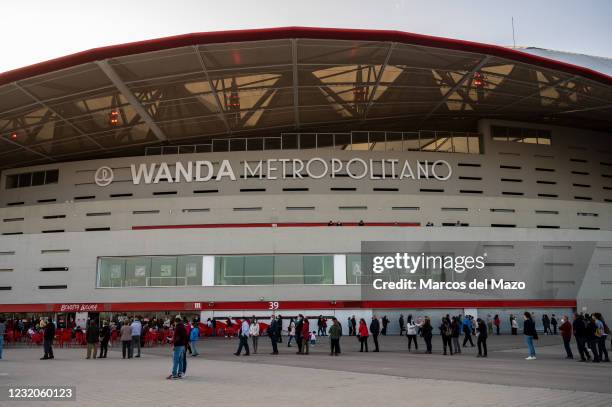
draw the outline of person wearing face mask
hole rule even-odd
[[[566,358],[569,359],[573,359],[573,355],[570,344],[572,335],[572,325],[569,321],[567,316],[564,315],[561,319],[561,324],[559,327],[563,341],[565,350],[567,355]]]

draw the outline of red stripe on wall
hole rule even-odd
[[[146,225],[132,226],[132,230],[176,229],[196,229],[219,228],[249,228],[288,227],[338,227],[335,225],[330,225],[326,222],[312,222],[308,223],[292,222],[284,223],[228,223],[206,224],[192,224],[170,225]],[[360,226],[358,222],[343,222],[340,227],[419,227],[421,223],[415,222],[367,222]]]
[[[576,300],[566,299],[516,300],[508,299],[506,300],[417,300],[395,301],[341,301],[278,301],[278,308],[273,311],[280,314],[285,310],[353,309],[439,309],[462,308],[576,308],[577,304]],[[270,301],[208,302],[202,300],[192,302],[137,302],[115,303],[67,303],[45,304],[0,304],[0,312],[4,313],[31,312],[41,313],[86,311],[107,312],[182,311],[228,311],[251,310],[263,311],[270,310]]]

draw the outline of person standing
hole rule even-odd
[[[593,363],[600,363],[601,360],[599,355],[598,346],[600,338],[595,316],[586,314],[585,319],[587,322],[586,326],[586,330],[587,342],[593,354]]]
[[[131,325],[132,333],[132,344],[131,349],[134,354],[137,346],[138,352],[136,356],[137,358],[141,357],[141,346],[140,339],[142,331],[142,325],[140,321],[138,315],[133,321]]]
[[[282,343],[283,342],[282,337],[282,327],[283,325],[282,320],[282,316],[280,315],[278,315],[277,320],[277,337],[278,343]]]
[[[511,330],[511,334],[515,336],[518,334],[518,324],[515,317],[512,314],[510,318]]]
[[[302,322],[301,334],[302,342],[302,354],[304,354],[308,355],[309,353],[309,347],[310,329],[309,322],[307,318],[305,318]]]
[[[342,330],[336,318],[332,318],[332,325],[329,329],[330,345],[331,349],[330,350],[330,356],[338,356],[340,353],[340,338],[342,334]]]
[[[450,323],[446,317],[443,317],[441,324],[439,328],[442,339],[443,345],[443,355],[447,355],[447,346],[450,351],[450,355],[453,355],[452,344],[451,346],[452,331]]]
[[[4,318],[0,317],[0,359],[2,359],[3,347],[4,342],[4,338],[6,334],[6,326]]]
[[[570,344],[572,335],[572,326],[569,321],[567,316],[563,316],[561,319],[561,324],[559,328],[563,341],[564,346],[566,353],[566,359],[573,359],[573,355]]]
[[[355,316],[353,315],[350,321],[350,326],[352,326],[353,337],[357,332],[357,322]]]
[[[304,318],[302,314],[300,314],[299,313],[297,322],[295,326],[295,339],[298,346],[298,350],[295,354],[301,354],[302,352],[302,332],[303,320]]]
[[[276,319],[273,315],[270,321],[270,324],[267,330],[268,336],[270,337],[271,343],[273,350],[272,355],[277,355],[279,354],[277,344],[277,340],[276,336],[277,332],[277,321]],[[297,339],[297,334],[296,336],[296,341]]]
[[[95,321],[91,320],[86,330],[86,338],[87,346],[86,359],[90,359],[93,350],[93,359],[96,359],[97,351],[97,346],[99,339],[100,332]]]
[[[389,320],[385,314],[382,319],[382,329],[380,333],[384,336],[386,336],[387,332],[387,328],[390,321]],[[377,350],[374,351],[377,352]]]
[[[536,354],[535,347],[533,341],[538,339],[538,335],[536,330],[535,323],[533,320],[530,312],[524,312],[524,321],[523,330],[525,341],[528,347],[529,356],[525,360],[536,360]]]
[[[52,346],[55,335],[55,325],[51,319],[48,319],[43,329],[43,341],[44,355],[40,360],[54,359],[53,350]]]
[[[552,314],[551,320],[550,322],[552,327],[552,331],[553,335],[557,335],[557,328],[558,322],[556,318],[555,314]],[[566,315],[566,319],[567,321],[567,317]]]
[[[406,330],[405,327],[405,323],[403,315],[400,315],[398,323],[399,323],[400,332],[399,335],[402,336],[404,331]]]
[[[296,330],[296,326],[293,317],[291,318],[290,319],[288,329],[288,338],[287,347],[291,347],[291,341],[294,340],[295,340]]]
[[[122,326],[120,330],[120,338],[122,345],[122,354],[124,360],[126,358],[131,359],[133,355],[132,352],[132,329],[129,324],[129,320],[125,319]]]
[[[487,317],[486,324],[489,336],[493,334],[493,320],[490,314],[488,314]],[[478,326],[478,320],[475,322],[477,322],[476,326]]]
[[[173,348],[172,369],[171,375],[168,376],[167,379],[179,379],[184,376],[182,373],[184,369],[183,364],[183,358],[185,351],[185,344],[187,340],[187,333],[182,320],[179,316],[175,320],[175,326],[172,341]]]
[[[349,331],[349,336],[353,336],[353,327],[351,317],[348,317],[347,320],[347,324]]]
[[[457,317],[452,317],[451,324],[451,331],[452,343],[454,350],[455,353],[457,354],[461,353],[461,350],[459,342],[460,330],[460,325],[459,321]]]
[[[470,342],[471,347],[474,347],[474,344],[472,340],[472,324],[469,316],[465,316],[465,317],[463,321],[463,331],[464,335],[463,346],[465,348],[468,341]]]
[[[251,321],[249,329],[249,334],[252,340],[253,348],[253,353],[257,355],[258,339],[260,335],[260,329],[259,324],[255,318],[252,318]]]
[[[432,336],[433,328],[430,321],[429,317],[425,317],[425,319],[421,328],[421,335],[423,338],[426,344],[426,353],[431,355],[432,351]]]
[[[375,347],[376,348],[372,351],[375,352],[379,352],[379,348],[378,337],[380,333],[380,323],[376,316],[377,315],[373,315],[372,320],[370,324],[370,332],[372,335]],[[384,323],[386,316],[383,319],[383,325],[384,327]]]
[[[408,347],[409,353],[411,350],[411,343],[414,342],[415,351],[416,350],[418,350],[417,336],[418,330],[418,324],[415,323],[412,318],[412,317],[411,313],[407,318],[406,333],[408,340]]]
[[[103,321],[103,325],[99,335],[100,335],[100,354],[98,358],[106,358],[107,356],[108,348],[108,344],[110,340],[111,336],[111,330],[109,326],[108,321]]]
[[[359,322],[359,326],[357,334],[360,344],[360,352],[364,352],[364,345],[365,347],[365,352],[368,352],[368,338],[369,334],[367,326],[365,321],[362,317]]]
[[[197,347],[197,343],[199,339],[199,326],[196,321],[193,321],[191,331],[190,329],[189,337],[192,353],[192,357],[195,357],[199,355],[199,353]]]
[[[550,329],[550,320],[547,314],[543,314],[542,319],[543,326],[544,332],[545,335],[549,335],[552,333]]]
[[[250,334],[250,327],[245,317],[242,322],[239,333],[239,345],[237,351],[233,354],[236,356],[240,356],[243,348],[245,349],[245,356],[249,356],[250,354],[249,346],[248,341]]]
[[[478,353],[477,357],[487,357],[487,342],[489,327],[485,325],[484,321],[478,317],[477,322],[477,330],[478,340],[477,338]]]
[[[494,323],[496,330],[496,335],[500,335],[500,327],[501,321],[498,314],[497,313],[494,317],[493,323]]]

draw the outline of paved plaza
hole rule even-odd
[[[434,354],[407,353],[405,337],[381,337],[381,353],[359,353],[356,337],[342,337],[342,356],[329,357],[326,338],[321,339],[308,356],[295,354],[296,347],[287,348],[286,343],[279,344],[281,355],[272,357],[269,341],[263,336],[258,355],[237,357],[233,355],[238,340],[222,338],[206,339],[200,342],[201,357],[189,358],[187,378],[170,382],[164,378],[170,371],[170,352],[168,347],[147,348],[140,359],[122,360],[117,347],[111,350],[107,359],[85,361],[85,350],[80,348],[56,349],[56,360],[40,361],[41,348],[8,348],[0,365],[0,386],[19,385],[76,385],[77,402],[14,402],[0,401],[0,406],[52,405],[109,406],[181,406],[242,405],[254,406],[285,405],[305,406],[319,404],[357,406],[386,405],[443,406],[493,406],[608,406],[612,404],[612,365],[583,363],[562,359],[561,337],[542,337],[538,344],[538,360],[525,362],[525,351],[521,337],[502,336],[489,339],[489,359],[476,358],[475,348],[466,348],[462,354],[451,357],[440,355],[440,337],[434,337]]]

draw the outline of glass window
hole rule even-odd
[[[45,173],[44,171],[40,171],[38,172],[34,172],[33,174],[32,185],[34,186],[43,185],[45,182]]]
[[[274,263],[274,284],[304,284],[303,262],[301,256],[289,255],[281,255],[275,256]]]
[[[10,175],[6,177],[6,189],[10,189],[17,188],[18,186],[18,175]]]
[[[132,257],[126,259],[125,286],[138,286],[145,287],[151,276],[151,257]]]
[[[362,263],[360,254],[350,254],[346,256],[346,278],[347,284],[361,284],[362,269],[361,264]]]
[[[121,287],[125,276],[125,258],[100,258],[99,264],[98,287]]]
[[[32,173],[27,173],[23,174],[20,174],[18,180],[18,185],[20,188],[23,187],[27,187],[31,186],[32,178]]]
[[[177,285],[202,285],[202,256],[179,256],[177,264]]]
[[[59,174],[59,170],[48,170],[47,172],[46,170],[46,175],[45,184],[48,184],[57,183],[58,181]]]
[[[244,256],[219,256],[215,258],[215,285],[242,285],[244,282]]]
[[[244,284],[249,285],[272,285],[274,282],[274,256],[245,256]]]
[[[333,284],[333,256],[328,256],[308,255],[303,257],[304,283],[307,284]]]
[[[148,286],[176,286],[177,266],[177,257],[157,257],[152,257],[151,266],[151,270],[149,282]]]

